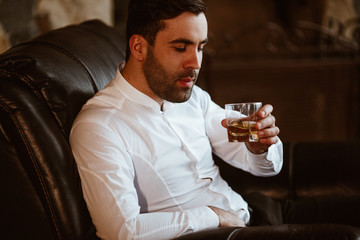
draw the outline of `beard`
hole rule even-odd
[[[181,72],[171,72],[167,71],[165,67],[161,64],[155,56],[151,48],[149,48],[147,57],[144,64],[143,70],[149,86],[152,91],[159,97],[164,100],[171,102],[179,103],[187,101],[190,97],[194,86],[198,76],[198,70],[193,69]],[[182,87],[178,86],[177,81],[181,79],[188,77],[195,78],[191,87]]]

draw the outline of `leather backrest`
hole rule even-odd
[[[118,32],[99,21],[95,20],[52,31],[32,40],[14,47],[0,55],[0,151],[1,165],[0,176],[2,197],[0,201],[1,211],[1,226],[6,230],[2,234],[13,239],[90,239],[96,236],[81,192],[81,186],[75,162],[68,142],[68,138],[72,123],[84,103],[99,90],[103,89],[114,76],[117,66],[125,57],[125,41]]]
[[[232,167],[217,158],[216,162],[220,168],[222,175],[234,190],[244,195],[254,192],[260,192],[274,199],[284,202],[289,200],[294,201],[310,198],[318,198],[347,199],[360,198],[360,176],[358,172],[360,168],[360,158],[359,154],[360,144],[360,140],[351,140],[347,141],[335,141],[284,143],[284,163],[281,171],[277,176],[263,178],[255,176]]]
[[[357,196],[360,200],[360,176],[359,172],[360,166],[360,155],[359,157],[360,143],[359,139],[350,141],[310,142],[297,143],[294,147],[292,156],[293,164],[293,183],[294,193],[296,198],[323,197],[339,197],[344,198]]]

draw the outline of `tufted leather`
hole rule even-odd
[[[14,47],[0,55],[0,157],[1,161],[0,174],[0,221],[2,239],[96,239],[96,233],[82,196],[80,180],[68,141],[69,132],[73,121],[84,103],[98,91],[104,88],[113,77],[117,66],[125,56],[125,41],[115,30],[95,20],[52,31]],[[271,178],[259,178],[235,169],[218,160],[222,175],[234,189],[250,200],[254,197],[253,192],[260,192],[277,200],[281,205],[272,202],[267,205],[276,226],[265,226],[242,228],[230,228],[212,229],[183,236],[177,239],[333,239],[360,239],[360,217],[359,200],[360,176],[357,172],[360,166],[358,150],[360,146],[359,141],[348,143],[302,143],[285,145],[285,161],[283,170],[279,175]]]
[[[113,78],[116,68],[120,61],[124,59],[124,41],[117,32],[98,21],[91,21],[83,24],[69,27],[50,32],[31,41],[19,45],[2,54],[0,60],[0,76],[1,80],[0,103],[1,134],[0,139],[1,148],[0,155],[2,160],[1,175],[1,225],[5,230],[5,236],[12,239],[71,239],[89,239],[95,236],[93,227],[82,196],[80,182],[75,163],[68,142],[68,136],[74,119],[85,101],[100,89],[104,88],[108,81]]]

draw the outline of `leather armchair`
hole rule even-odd
[[[32,40],[13,47],[0,55],[0,185],[1,196],[0,201],[1,231],[2,239],[97,239],[96,232],[82,196],[80,180],[68,141],[68,137],[73,121],[84,103],[99,90],[103,89],[113,77],[117,66],[125,56],[125,41],[115,30],[99,21],[95,20],[49,32]],[[176,239],[360,239],[360,176],[357,172],[360,166],[358,159],[359,141],[349,143],[314,143],[290,144],[285,146],[286,153],[284,170],[277,176],[270,178],[255,177],[233,168],[218,160],[222,175],[226,178],[234,189],[250,199],[253,192],[260,192],[277,200],[280,205],[269,205],[269,210],[278,216],[277,225],[240,228],[226,228],[212,229],[183,236]]]

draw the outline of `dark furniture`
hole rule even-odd
[[[73,121],[83,104],[113,78],[117,66],[124,57],[124,41],[116,31],[99,21],[90,21],[79,25],[75,25],[53,31],[27,42],[14,47],[0,55],[0,156],[1,160],[0,175],[0,199],[1,239],[96,239],[96,233],[82,196],[80,181],[68,141],[69,132]],[[250,192],[260,192],[279,201],[279,208],[268,210],[276,212],[278,225],[241,228],[228,228],[214,229],[182,236],[178,239],[360,239],[360,179],[359,142],[339,143],[301,143],[285,145],[285,165],[283,170],[278,176],[270,178],[261,178],[252,176],[218,161],[224,178],[228,179],[233,188],[246,196],[253,197]]]

